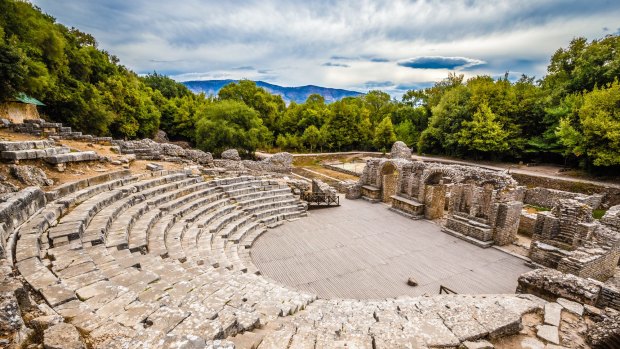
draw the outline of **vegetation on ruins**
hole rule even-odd
[[[398,101],[381,90],[327,104],[321,95],[311,95],[305,103],[286,103],[280,96],[271,94],[246,79],[221,88],[217,96],[195,95],[180,83],[157,73],[139,76],[121,65],[116,57],[98,48],[95,39],[90,35],[62,25],[26,1],[0,0],[0,100],[8,100],[21,91],[42,101],[48,106],[42,111],[51,119],[92,134],[122,138],[152,137],[158,129],[164,130],[172,140],[184,140],[207,151],[218,152],[227,147],[238,147],[249,154],[258,148],[276,147],[290,151],[384,150],[392,140],[401,140],[420,153],[484,159],[562,162],[591,169],[605,169],[610,172],[620,166],[620,85],[620,35],[611,35],[589,42],[583,38],[575,38],[567,48],[560,48],[551,58],[546,76],[539,80],[525,75],[516,81],[511,81],[508,74],[500,78],[478,76],[468,79],[454,73],[426,89],[409,91]]]

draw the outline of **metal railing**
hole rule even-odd
[[[333,204],[336,206],[339,206],[339,196],[325,193],[305,192],[300,194],[300,199],[306,201],[309,205],[314,204],[318,206],[322,205],[329,206]]]
[[[439,294],[458,294],[457,292],[450,289],[442,285],[440,285]]]

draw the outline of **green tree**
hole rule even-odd
[[[389,117],[385,117],[377,126],[375,130],[374,141],[376,148],[383,152],[384,152],[396,141],[396,137],[392,123],[391,119]]]
[[[265,126],[272,130],[276,130],[280,119],[285,110],[286,106],[282,98],[278,95],[274,95],[269,93],[264,89],[257,86],[255,82],[248,80],[239,80],[241,81],[231,83],[223,87],[218,93],[218,97],[222,100],[233,100],[240,101],[251,107],[257,111]]]
[[[432,153],[445,153],[449,155],[462,155],[463,151],[458,141],[458,131],[460,130],[462,122],[470,119],[469,101],[470,92],[465,85],[458,85],[445,92],[438,104],[432,108],[432,115],[429,121],[429,126],[422,133],[418,145],[418,151]]]
[[[574,155],[579,156],[585,154],[594,166],[615,166],[620,165],[620,85],[617,80],[604,88],[596,88],[591,92],[584,95],[583,105],[578,109],[579,123],[579,128],[574,127],[564,119],[560,124],[559,135],[563,144],[572,151]]]
[[[192,96],[192,92],[186,87],[182,84],[180,84],[168,77],[164,75],[159,74],[156,72],[151,73],[153,74],[148,74],[140,79],[149,87],[154,90],[158,90],[165,98],[170,99],[176,97],[187,97]]]
[[[473,121],[463,121],[462,128],[459,133],[459,143],[476,154],[479,152],[484,153],[500,153],[506,151],[509,147],[508,140],[509,134],[497,120],[496,116],[488,105],[482,104],[477,112],[473,116]]]
[[[620,76],[620,35],[609,35],[603,38],[589,42],[583,37],[573,39],[570,43],[568,48],[559,48],[551,58],[548,68],[548,74],[543,81],[544,89],[557,101],[567,95],[573,93],[580,93],[584,91],[592,91],[595,86],[604,86],[612,82]]]
[[[236,101],[225,100],[208,105],[198,117],[196,125],[196,141],[199,148],[203,150],[215,153],[220,153],[228,148],[232,148],[244,150],[247,154],[251,154],[259,147],[264,146],[272,142],[272,136],[268,129],[264,126],[257,112],[242,102]]]
[[[0,101],[15,98],[21,90],[24,79],[27,73],[27,69],[23,63],[23,61],[19,51],[9,45],[4,44],[0,38]]]
[[[307,128],[306,128],[303,134],[302,138],[304,143],[308,145],[310,148],[310,152],[314,152],[315,147],[316,148],[320,141],[320,133],[319,129],[315,126],[311,125]]]

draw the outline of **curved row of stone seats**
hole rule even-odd
[[[473,341],[486,338],[490,339],[517,334],[522,328],[522,316],[528,313],[542,311],[545,301],[529,295],[444,295],[428,297],[406,297],[384,300],[319,300],[308,306],[305,311],[291,317],[279,319],[271,324],[267,331],[261,329],[240,334],[230,339],[238,348],[365,348],[369,349],[459,347],[465,341]]]
[[[43,193],[40,189],[33,187],[24,190],[0,206],[0,217],[4,223],[0,225],[5,232],[10,232],[14,238],[12,243],[7,246],[7,251],[12,252],[17,240],[20,244],[20,248],[16,249],[16,256],[14,256],[17,261],[39,256],[39,246],[47,247],[48,243],[47,238],[42,241],[38,236],[50,227],[56,224],[57,219],[70,208],[97,192],[109,189],[109,185],[98,185],[107,181],[112,181],[129,176],[129,170],[121,170],[61,185],[49,192]],[[19,241],[13,232],[17,226],[25,221],[29,217],[28,222],[19,229]],[[64,199],[57,202],[50,202],[63,195]],[[42,209],[37,214],[33,215],[38,209]],[[8,260],[12,262],[14,258],[11,256]],[[3,243],[7,241],[4,237]],[[87,190],[80,190],[87,187]]]
[[[185,204],[170,212],[164,217],[157,222],[149,232],[149,252],[169,258],[177,259],[184,262],[189,259],[194,260],[197,254],[186,256],[186,253],[195,250],[194,247],[187,252],[181,243],[184,235],[191,225],[200,215],[204,215],[226,205],[230,205],[232,203],[221,190],[217,188],[211,187],[203,192],[200,198],[192,200],[188,200]]]
[[[49,244],[47,239],[40,236],[49,228],[56,225],[58,218],[74,206],[100,191],[109,190],[109,183],[129,177],[130,172],[125,170],[104,174],[90,178],[60,185],[52,191],[44,193],[39,189],[34,187],[25,189],[21,195],[28,193],[26,197],[36,198],[36,205],[21,213],[15,211],[24,211],[20,208],[25,204],[17,204],[11,200],[4,203],[2,207],[6,207],[11,209],[6,217],[1,221],[8,222],[10,226],[16,227],[14,220],[23,221],[29,216],[28,222],[21,227],[15,239],[16,251],[14,258],[9,258],[10,262],[14,259],[18,262],[30,258],[41,257],[41,251],[46,249]],[[39,209],[42,209],[37,214],[33,214]],[[54,201],[54,200],[62,197],[62,200]]]
[[[195,179],[188,179],[183,173],[178,173],[158,177],[136,183],[131,187],[136,189],[135,193],[125,196],[104,208],[93,219],[91,223],[85,230],[82,236],[82,242],[86,244],[97,245],[103,243],[106,234],[115,220],[129,208],[150,198],[195,182]]]
[[[272,283],[256,275],[195,263],[185,263],[173,258],[161,258],[160,254],[151,253],[150,243],[147,249],[134,251],[114,245],[110,246],[105,233],[134,206],[170,192],[178,191],[183,181],[186,188],[193,186],[197,189],[188,191],[172,200],[155,200],[150,211],[163,213],[146,231],[149,238],[158,225],[167,227],[170,223],[163,223],[176,214],[183,214],[172,226],[183,220],[187,229],[201,225],[206,230],[212,230],[210,223],[217,221],[224,222],[221,218],[234,211],[245,213],[218,186],[218,182],[201,182],[183,175],[175,180],[132,178],[128,176],[124,185],[114,180],[70,192],[58,191],[48,196],[56,198],[49,205],[61,208],[53,221],[80,223],[73,228],[82,233],[58,244],[53,242],[47,253],[50,259],[43,263],[39,257],[43,252],[38,250],[38,256],[20,260],[20,272],[31,275],[28,280],[61,315],[84,331],[101,347],[113,347],[119,342],[116,337],[125,336],[129,347],[142,343],[148,343],[148,347],[163,347],[162,340],[171,345],[192,336],[206,340],[221,338],[259,326],[278,317],[296,312],[314,300],[314,296],[292,291]],[[51,229],[44,228],[39,237],[44,240]],[[186,244],[188,251],[197,246],[194,238],[194,245]],[[178,244],[170,244],[169,249],[178,249]],[[246,179],[236,179],[227,184],[233,184]],[[91,232],[100,238],[91,238]],[[137,226],[137,222],[133,227],[130,236]],[[165,228],[164,241],[168,238]]]
[[[174,190],[169,190],[154,196],[148,198],[144,201],[127,209],[123,212],[123,216],[114,222],[106,233],[105,243],[106,247],[116,247],[119,249],[131,248],[133,250],[147,247],[147,237],[146,232],[156,219],[160,217],[167,209],[163,206],[173,204],[177,199],[182,198],[189,194],[206,188],[208,184],[203,182],[201,177],[196,177],[183,180]],[[142,232],[142,234],[131,234],[132,231]],[[137,229],[132,229],[135,225]]]
[[[18,270],[33,288],[40,292],[50,305],[60,304],[73,297],[71,289],[60,283],[60,279],[48,268],[49,259],[45,265],[42,259],[46,254],[50,254],[53,259],[60,251],[69,250],[75,247],[76,243],[71,244],[65,243],[70,237],[75,238],[72,232],[59,238],[52,233],[52,238],[48,238],[51,230],[59,227],[58,221],[70,210],[76,216],[81,216],[85,223],[91,216],[90,210],[83,210],[74,207],[102,192],[107,193],[114,188],[125,185],[136,180],[138,176],[131,176],[128,170],[114,172],[63,185],[46,195],[57,199],[49,201],[45,207],[34,215],[18,230],[15,245],[15,262]],[[84,228],[71,224],[65,224],[62,230],[71,230],[80,231]],[[49,242],[53,244],[56,238],[57,245],[48,250]]]
[[[291,193],[288,186],[279,187],[276,182],[266,180],[241,182],[219,186],[238,203],[239,209],[229,213],[214,221],[209,226],[206,236],[210,237],[203,243],[198,242],[200,251],[205,251],[210,256],[212,265],[236,269],[246,272],[248,268],[248,259],[243,264],[236,253],[230,253],[231,249],[237,250],[235,246],[243,237],[254,231],[262,229],[264,224],[259,220],[265,217],[273,217],[272,221],[284,218],[291,218],[302,214],[298,202]],[[250,268],[253,274],[257,271],[252,264]],[[208,248],[210,242],[210,251]]]
[[[0,258],[5,258],[12,263],[13,248],[15,237],[15,231],[46,204],[45,193],[37,187],[28,187],[18,192],[11,196],[4,202],[0,203]],[[41,222],[37,222],[32,224],[50,224],[46,219]]]

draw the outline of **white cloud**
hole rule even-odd
[[[311,84],[365,90],[370,82],[391,82],[393,86],[422,84],[446,78],[449,69],[413,69],[397,65],[416,57],[461,57],[471,62],[463,72],[468,76],[479,74],[499,75],[510,69],[539,77],[544,74],[550,55],[560,47],[565,47],[573,37],[598,38],[608,33],[604,28],[617,28],[620,15],[620,4],[603,0],[580,1],[546,0],[503,1],[499,2],[469,0],[457,1],[378,1],[362,0],[358,1],[246,0],[232,2],[189,0],[170,1],[160,0],[104,0],[97,2],[74,0],[34,0],[33,2],[65,24],[93,34],[99,41],[101,47],[118,56],[123,64],[141,73],[157,70],[180,80],[220,78],[240,78],[259,79],[286,85],[300,85]],[[251,67],[255,69],[235,69],[240,67]]]

